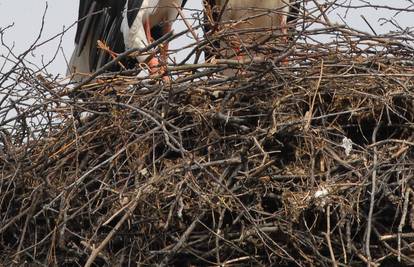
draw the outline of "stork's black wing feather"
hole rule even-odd
[[[80,1],[78,12],[78,22],[77,29],[75,37],[75,43],[78,44],[79,44],[80,40],[80,35],[81,37],[82,30],[85,26],[85,16],[88,14],[89,10],[94,2],[95,2],[96,5],[96,2],[92,0],[83,0],[85,1]]]
[[[83,0],[85,1],[80,1],[78,15],[78,22],[77,29],[75,37],[75,42],[78,46],[79,48],[77,52],[78,57],[82,51],[85,44],[88,33],[88,30],[93,19],[93,16],[88,16],[88,14],[93,13],[93,12],[96,8],[97,3],[93,0]]]
[[[182,3],[181,8],[185,8],[184,7],[187,2],[187,0],[183,0]]]
[[[84,49],[88,49],[90,70],[93,71],[105,64],[111,59],[108,53],[97,48],[97,41],[100,40],[106,43],[112,51],[119,53],[123,52],[125,49],[122,32],[120,30],[122,19],[122,12],[125,6],[126,0],[80,0],[77,31],[75,37],[75,41],[78,47],[77,55],[80,55]]]
[[[142,5],[143,0],[129,0],[128,2],[128,6],[127,15],[128,23],[129,27],[131,27]]]

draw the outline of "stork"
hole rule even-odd
[[[238,59],[242,59],[241,52],[241,44],[246,43],[259,42],[267,37],[269,32],[267,30],[277,31],[281,34],[284,41],[288,40],[287,36],[288,28],[287,22],[294,20],[299,10],[299,1],[295,0],[262,0],[258,1],[252,0],[206,0],[205,10],[208,22],[216,26],[220,22],[232,22],[230,27],[235,30],[241,30],[254,29],[254,34],[248,35],[240,34],[229,47],[225,42],[215,43],[215,46],[219,46],[224,49],[222,56],[227,57],[234,57]],[[211,56],[207,53],[206,57],[208,60]],[[213,29],[208,27],[207,31]]]
[[[78,18],[78,23],[75,38],[75,48],[70,61],[68,70],[68,74],[87,74],[95,71],[114,58],[118,54],[132,48],[137,48],[142,49],[165,34],[171,31],[173,21],[177,18],[179,10],[185,5],[186,0],[80,0]],[[131,67],[137,62],[146,62],[152,74],[159,72],[161,70],[158,58],[142,54],[137,56],[132,60],[123,61],[120,65],[114,66],[112,70],[117,70],[122,66],[127,67]],[[166,64],[167,58],[168,42],[162,46],[160,59],[162,64]]]

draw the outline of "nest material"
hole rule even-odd
[[[65,98],[66,91],[39,76],[31,82],[36,102],[7,122],[13,128],[2,130],[1,193],[0,256],[5,264],[29,262],[34,264],[116,266],[132,265],[195,266],[215,265],[230,266],[248,265],[279,266],[342,265],[414,263],[412,248],[414,224],[413,191],[414,135],[413,83],[414,69],[409,57],[412,50],[402,42],[388,38],[361,36],[354,32],[353,41],[321,45],[296,41],[294,50],[287,55],[288,65],[275,61],[281,54],[270,42],[266,47],[255,46],[267,58],[241,64],[225,58],[214,63],[176,66],[169,69],[174,81],[171,85],[145,83],[142,79],[115,74],[107,75],[79,88],[88,97],[81,100]],[[218,75],[223,69],[235,68],[236,76],[228,78]],[[335,33],[350,36],[352,32],[339,30]]]

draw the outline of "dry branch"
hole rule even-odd
[[[243,50],[254,57],[241,61],[230,58],[220,58],[220,48],[210,46],[218,41],[232,40],[235,36],[255,34],[257,29],[231,32],[231,22],[225,22],[206,38],[193,41],[191,55],[200,55],[206,50],[218,58],[207,63],[189,62],[190,56],[181,64],[167,67],[173,83],[164,85],[159,77],[136,76],[140,69],[110,73],[100,70],[83,83],[73,86],[31,69],[24,59],[10,52],[4,60],[16,63],[9,70],[2,69],[0,96],[0,261],[4,264],[20,264],[109,266],[122,265],[204,266],[209,265],[347,266],[414,263],[413,244],[414,104],[413,36],[408,32],[373,35],[330,22],[325,12],[341,4],[332,1],[332,6],[318,6],[299,16],[290,44],[283,43],[279,34],[270,31],[265,42],[245,44]],[[222,70],[233,70],[234,76],[222,76]],[[171,34],[160,40],[178,38]],[[193,24],[188,31],[197,30]]]

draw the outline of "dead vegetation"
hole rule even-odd
[[[412,36],[407,32],[379,35],[364,33],[343,25],[332,24],[321,15],[322,7],[317,7],[300,16],[288,47],[275,34],[264,43],[245,47],[251,54],[260,51],[265,57],[239,62],[232,59],[219,59],[212,63],[199,63],[196,59],[218,39],[230,34],[225,30],[194,43],[195,62],[169,66],[172,84],[150,83],[147,77],[137,78],[134,71],[104,74],[89,82],[73,87],[44,76],[18,61],[1,82],[0,219],[0,259],[4,263],[69,266],[141,266],[157,264],[161,266],[343,266],[413,265],[414,219],[413,193],[414,153],[414,115],[413,102],[414,74]],[[230,68],[237,70],[237,76],[228,78],[219,75],[220,71]],[[280,64],[286,58],[289,64]],[[328,41],[320,43],[318,37]]]

